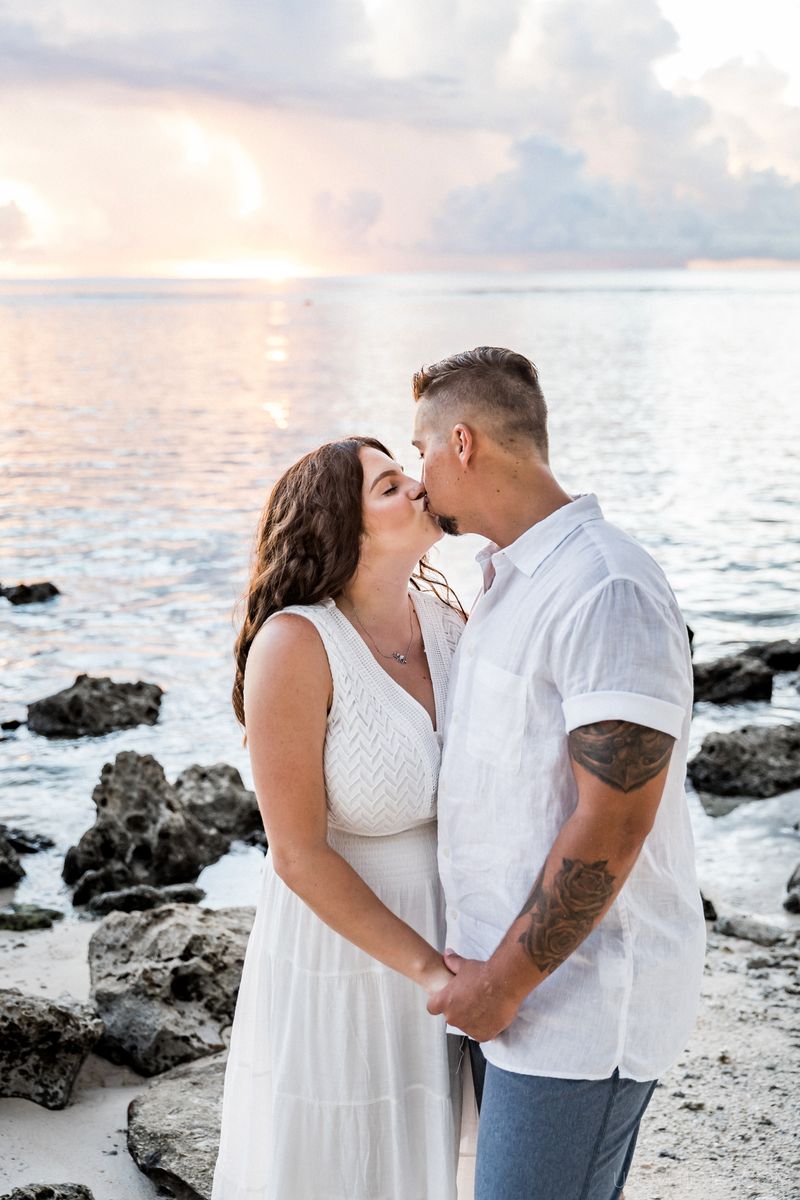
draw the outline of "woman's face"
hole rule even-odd
[[[365,529],[375,548],[384,553],[395,553],[418,560],[443,536],[441,528],[427,510],[425,489],[418,480],[404,473],[403,468],[381,451],[371,447],[362,447],[359,452],[364,475],[362,498]]]

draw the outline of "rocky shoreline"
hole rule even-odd
[[[0,1200],[135,1200],[160,1194],[183,1200],[207,1200],[214,1162],[226,1047],[253,908],[203,908],[197,875],[242,839],[265,846],[257,803],[233,766],[194,764],[171,781],[153,756],[124,750],[103,767],[93,795],[97,819],[64,856],[63,879],[72,889],[73,914],[11,902],[0,910],[0,1119],[8,1133],[8,1150],[0,1162]],[[667,1200],[668,1196],[714,1200],[742,1194],[753,1200],[788,1200],[800,1175],[792,1066],[799,1045],[797,1029],[800,887],[800,862],[788,880],[781,925],[707,904],[710,933],[702,1015],[683,1060],[661,1083],[641,1130],[635,1172],[625,1189],[628,1200]],[[688,771],[705,808],[713,815],[800,787],[800,724],[756,725],[707,734]],[[124,684],[81,674],[72,687],[28,706],[28,729],[45,738],[89,737],[158,721],[162,691],[153,683]],[[695,667],[697,700],[726,705],[771,697],[774,675],[800,668],[800,640],[753,645],[741,653]],[[0,886],[12,887],[25,876],[24,858],[53,846],[46,839],[0,825]],[[69,1180],[90,1190],[42,1193],[24,1190],[34,1182],[53,1184]],[[3,725],[12,736],[20,721]]]
[[[800,1171],[800,1146],[796,1119],[797,999],[799,994],[800,935],[791,930],[727,913],[709,925],[709,945],[700,1018],[681,1062],[661,1081],[642,1126],[635,1168],[626,1186],[626,1200],[724,1200],[740,1195],[759,1200],[791,1200]],[[148,1010],[155,1027],[169,1031],[173,1047],[167,1055],[139,1066],[162,1068],[154,1076],[111,1060],[100,1042],[87,1056],[77,1076],[69,1105],[55,1112],[23,1099],[0,1099],[5,1152],[0,1168],[0,1183],[8,1190],[37,1180],[83,1182],[96,1200],[140,1200],[170,1193],[179,1200],[208,1200],[215,1156],[225,1052],[212,1044],[194,1047],[191,1061],[171,1066],[182,1031],[169,1024],[177,1020],[199,1027],[208,1016],[202,996],[157,1013],[162,1001],[155,994]],[[89,968],[94,938],[106,945],[106,928],[131,919],[117,912],[99,923],[70,918],[66,940],[59,928],[0,938],[0,973],[7,984],[63,1000],[65,990],[83,1007],[98,999]],[[162,911],[162,920],[174,927],[206,916],[233,935],[231,962],[239,959],[253,909],[207,910],[178,905]],[[181,960],[181,939],[161,948],[159,961],[140,953],[137,961],[156,976]],[[208,982],[206,1000],[227,990]],[[129,1046],[138,1026],[124,1030],[122,1034]],[[124,994],[129,1004],[137,985]]]

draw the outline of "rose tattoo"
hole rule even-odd
[[[550,974],[565,960],[588,934],[613,893],[614,876],[607,871],[608,859],[588,863],[576,859],[565,858],[549,889],[544,887],[544,866],[541,871],[526,902],[518,916],[530,915],[530,925],[518,939],[536,966],[544,973]]]

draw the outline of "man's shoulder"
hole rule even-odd
[[[579,583],[593,586],[602,581],[617,578],[626,578],[646,586],[668,586],[664,571],[647,548],[627,531],[605,519],[601,519],[585,524],[579,531],[580,536],[565,548],[569,564],[569,575]]]
[[[562,552],[552,566],[553,581],[559,584],[552,589],[556,607],[563,613],[614,585],[644,592],[668,609],[676,607],[675,597],[663,569],[645,546],[625,530],[603,518],[585,524],[560,548]]]

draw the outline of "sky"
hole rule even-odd
[[[117,0],[0,0],[0,277],[140,276],[280,278],[293,275],[391,271],[800,264],[800,6],[793,0],[464,0]]]

